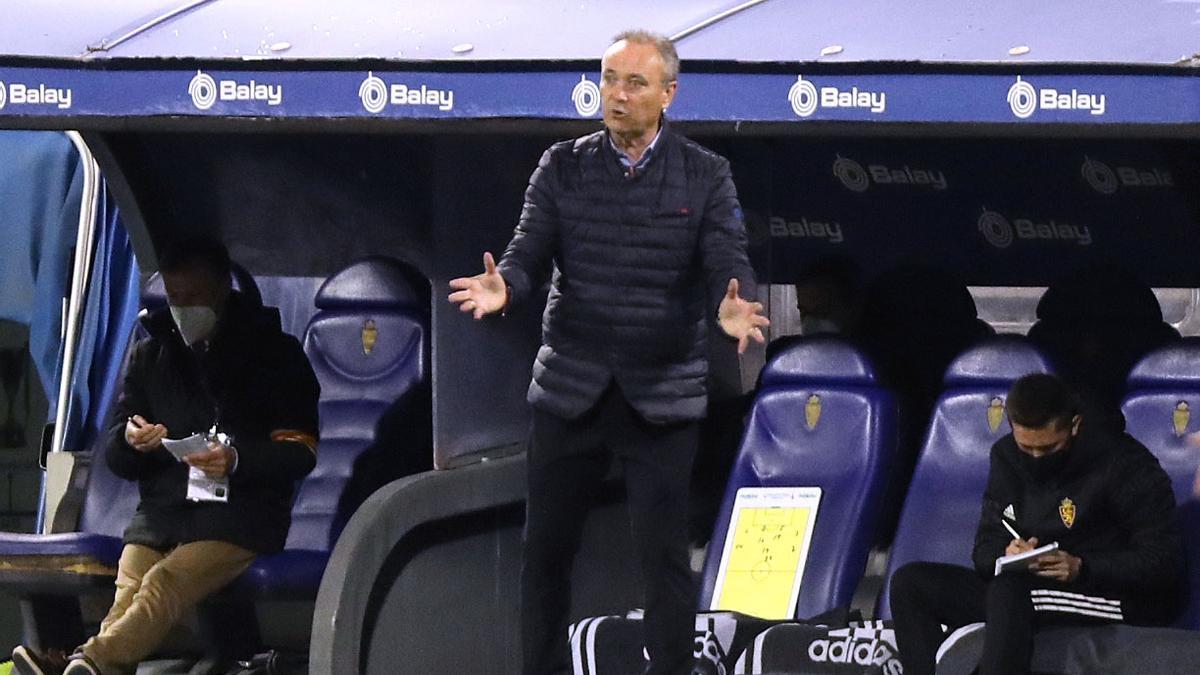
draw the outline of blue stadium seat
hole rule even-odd
[[[736,493],[742,487],[821,487],[823,492],[795,615],[803,619],[849,603],[864,569],[881,507],[885,479],[896,453],[896,405],[892,394],[881,388],[871,364],[859,351],[833,336],[820,336],[801,340],[777,354],[764,368],[760,386],[724,497],[704,571],[701,607],[710,607]]]
[[[316,311],[305,332],[304,347],[320,383],[320,434],[317,468],[301,482],[292,511],[292,523],[284,552],[259,558],[229,589],[233,594],[286,599],[314,598],[330,553],[345,523],[361,501],[385,481],[431,467],[432,455],[429,409],[429,282],[390,259],[377,257],[355,263],[328,279],[315,294]]]
[[[1150,449],[1170,476],[1176,497],[1180,525],[1183,535],[1191,584],[1188,604],[1183,615],[1176,623],[1177,627],[1200,630],[1200,546],[1200,500],[1193,493],[1193,480],[1200,465],[1200,451],[1189,437],[1200,430],[1200,338],[1188,338],[1150,353],[1134,366],[1128,380],[1128,390],[1122,408],[1127,424],[1127,431]]]
[[[995,441],[1010,431],[1004,408],[1004,398],[1014,381],[1025,374],[1052,371],[1049,361],[1021,336],[1001,335],[989,339],[959,356],[950,364],[944,377],[943,392],[938,398],[906,498],[889,558],[887,579],[903,564],[915,561],[943,562],[971,566],[971,557],[989,465],[990,448]],[[877,606],[876,618],[890,618],[889,587],[885,585]]]

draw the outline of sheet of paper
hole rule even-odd
[[[791,488],[771,487],[767,488],[741,488],[736,495],[710,609],[738,612],[767,619],[788,619],[794,616],[822,490],[815,487]]]
[[[184,456],[192,453],[208,451],[208,444],[205,435],[197,433],[183,439],[176,440],[168,439],[163,439],[162,444],[177,460],[181,461]]]
[[[1046,553],[1057,550],[1059,545],[1056,541],[1051,543],[1022,553],[1013,555],[1000,557],[995,561],[994,576],[999,576],[1002,572],[1011,571],[1026,571],[1029,563],[1035,558]]]

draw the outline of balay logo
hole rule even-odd
[[[219,80],[199,69],[189,82],[188,93],[195,108],[202,111],[210,110],[217,102],[259,102],[271,106],[281,105],[283,101],[283,86],[250,79],[244,82],[234,79],[223,79]]]
[[[0,80],[0,111],[8,107],[33,105],[52,106],[60,110],[67,110],[71,108],[75,92],[70,87],[62,88],[50,86],[44,83],[6,83]]]
[[[1039,88],[1018,76],[1015,83],[1010,86],[1007,95],[1007,102],[1013,115],[1020,119],[1028,119],[1039,111],[1052,111],[1085,112],[1094,116],[1103,116],[1107,109],[1107,94],[1082,91],[1073,88],[1066,92],[1055,88]]]

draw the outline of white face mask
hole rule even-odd
[[[840,327],[836,321],[827,317],[805,315],[800,318],[800,329],[802,335],[814,335],[822,333],[840,333]]]
[[[213,308],[201,305],[193,306],[180,306],[170,305],[169,309],[173,319],[185,343],[190,346],[209,337],[217,323],[217,315]]]

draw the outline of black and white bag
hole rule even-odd
[[[570,651],[575,675],[628,675],[642,673],[648,661],[643,644],[644,634],[640,612],[633,612],[626,616],[603,616],[584,619],[570,628]],[[697,672],[703,675],[731,675],[736,658],[759,633],[777,623],[731,612],[706,612],[697,615],[695,626],[695,655],[698,661]]]
[[[901,675],[903,671],[890,622],[876,621],[855,621],[840,627],[799,623],[785,623],[772,626],[756,636],[737,660],[733,672],[737,675],[815,675],[820,674]]]

